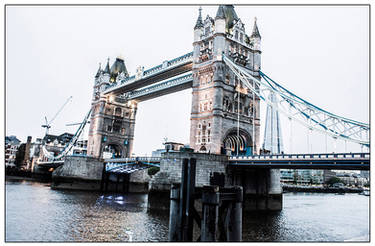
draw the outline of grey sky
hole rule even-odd
[[[145,69],[159,64],[164,60],[175,58],[192,50],[193,29],[198,13],[198,6],[159,6],[75,7],[53,7],[7,7],[7,51],[7,70],[6,93],[7,101],[6,135],[17,135],[23,142],[29,134],[35,138],[45,135],[41,127],[45,115],[50,120],[70,95],[73,99],[52,124],[51,134],[59,134],[66,131],[74,133],[75,128],[64,126],[69,123],[80,122],[89,109],[92,97],[92,88],[99,61],[105,63],[108,56],[113,61],[118,54],[124,57],[128,71],[134,75],[137,65],[143,65]],[[258,24],[262,39],[262,70],[272,78],[306,100],[333,113],[363,122],[369,122],[369,90],[368,7],[363,6],[307,7],[271,6],[267,7],[235,6],[237,14],[245,24],[247,33],[251,33],[254,17],[258,17]],[[189,143],[191,96],[191,89],[177,93],[140,103],[137,114],[134,151],[138,154],[150,154],[153,149],[160,148],[164,137],[178,142]],[[306,129],[293,125],[293,152],[307,152]],[[314,152],[325,152],[325,137],[315,133],[310,140]],[[282,127],[285,149],[289,150],[290,129],[284,117]],[[203,5],[203,18],[208,14],[214,17],[217,7]],[[359,151],[358,145],[347,143],[347,151]],[[338,141],[337,151],[344,151],[344,142]],[[328,137],[328,151],[333,151],[333,141]],[[264,116],[265,110],[264,106],[261,112]]]

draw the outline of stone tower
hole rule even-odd
[[[122,58],[117,58],[111,67],[109,65],[109,58],[103,71],[100,65],[96,75],[95,80],[92,104],[92,108],[87,151],[88,155],[100,158],[112,158],[129,157],[132,151],[134,135],[135,119],[137,107],[137,103],[130,101],[126,102],[121,96],[105,95],[102,93],[110,84],[124,79],[129,76],[123,60]]]
[[[193,83],[190,140],[190,146],[196,151],[214,153],[229,153],[233,155],[247,155],[259,153],[259,130],[260,126],[259,115],[259,98],[253,95],[230,70],[222,61],[222,52],[237,64],[246,68],[255,77],[259,79],[260,62],[260,45],[261,37],[255,20],[252,35],[248,36],[245,31],[245,26],[236,13],[232,5],[220,5],[217,11],[215,19],[208,16],[203,20],[200,7],[198,19],[194,28],[193,59]]]

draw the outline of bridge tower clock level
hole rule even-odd
[[[221,154],[225,153],[233,155],[247,155],[259,153],[259,134],[260,130],[259,111],[259,98],[253,95],[224,63],[222,59],[222,53],[229,57],[237,64],[244,67],[255,77],[259,79],[260,61],[260,45],[261,37],[255,20],[252,33],[249,37],[245,31],[245,25],[237,15],[232,5],[220,5],[214,18],[207,16],[203,21],[200,7],[199,15],[194,28],[193,59],[193,83],[190,140],[190,145],[195,151]]]
[[[120,95],[104,95],[102,92],[112,83],[117,82],[129,76],[123,60],[122,58],[117,58],[111,67],[109,65],[109,58],[104,71],[100,66],[95,77],[94,91],[93,95],[88,142],[87,152],[89,156],[100,158],[116,158],[129,157],[132,151],[133,140],[134,138],[135,118],[137,109],[137,103],[132,101],[127,101]]]

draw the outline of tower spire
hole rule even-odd
[[[217,11],[215,19],[225,19],[225,15],[223,5],[219,5],[219,7]]]
[[[199,14],[196,24],[194,28],[195,29],[203,27],[202,17],[201,14],[202,9],[200,6],[199,10]]]
[[[99,77],[102,71],[101,67],[101,63],[99,61],[99,67],[95,77]]]
[[[251,36],[251,38],[261,38],[261,36],[258,29],[257,24],[257,17],[255,17],[254,20],[254,25],[253,30]]]
[[[105,73],[109,74],[110,72],[109,62],[109,58],[107,58],[107,64],[105,68],[104,73]]]

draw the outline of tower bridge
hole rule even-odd
[[[369,125],[330,113],[300,98],[273,80],[261,70],[261,36],[255,19],[250,36],[245,29],[245,25],[237,15],[232,5],[220,5],[214,18],[208,16],[203,20],[200,8],[194,31],[193,51],[173,59],[165,61],[154,67],[146,70],[139,66],[135,75],[129,76],[123,59],[117,58],[111,67],[108,61],[104,69],[99,67],[94,81],[87,154],[92,159],[84,160],[73,159],[66,161],[57,172],[62,178],[66,168],[66,176],[79,175],[74,172],[74,166],[79,164],[85,175],[90,176],[90,172],[96,173],[94,177],[99,177],[104,170],[113,174],[120,173],[133,173],[151,166],[159,166],[160,170],[150,182],[150,192],[158,194],[168,190],[171,184],[179,181],[182,162],[182,158],[196,158],[199,172],[197,184],[202,186],[209,184],[209,176],[216,172],[224,173],[228,184],[244,186],[244,193],[250,199],[268,200],[262,205],[264,209],[281,209],[282,197],[280,186],[279,168],[293,168],[346,169],[369,170],[369,154],[345,154],[339,155],[323,154],[283,155],[281,131],[279,120],[279,111],[309,129],[322,132],[333,137],[369,146]],[[134,133],[138,103],[147,100],[190,88],[192,89],[192,104],[190,122],[190,147],[193,153],[167,153],[160,159],[129,158],[133,151]],[[261,152],[260,137],[260,101],[267,104],[267,112],[265,142]],[[113,158],[103,160],[103,152],[112,152]],[[267,156],[263,155],[267,150],[271,153]]]

